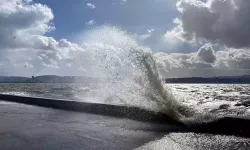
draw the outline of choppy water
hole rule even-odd
[[[169,87],[168,90],[170,90],[177,101],[201,112],[206,113],[226,115],[240,115],[242,116],[250,114],[250,85],[238,84],[166,84],[165,86]],[[103,103],[121,105],[126,105],[127,103],[115,96],[102,95],[102,93],[96,94],[99,92],[94,85],[90,83],[80,84],[43,84],[0,84],[0,93],[7,94],[26,96],[61,99],[66,99],[70,100],[90,102],[97,103]]]
[[[171,84],[167,86],[171,87],[173,93],[179,102],[180,101],[184,104],[189,105],[187,106],[192,107],[204,112],[215,114],[230,115],[239,115],[243,116],[245,115],[249,115],[250,111],[250,85],[246,84]]]
[[[53,83],[54,84],[46,83],[19,83],[15,84],[15,83],[6,84],[2,83],[1,85],[0,83],[0,93],[5,94],[9,94],[13,95],[24,96],[39,97],[46,98],[63,99],[81,101],[85,101],[88,94],[91,90],[91,89],[87,87],[86,88],[84,84],[73,84]]]

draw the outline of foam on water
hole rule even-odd
[[[249,116],[249,111],[247,111],[249,103],[249,85],[245,85],[239,84],[241,85],[227,84],[168,84],[168,86],[172,88],[172,91],[176,98],[178,100],[190,107],[194,107],[200,111],[201,112],[223,117],[223,116],[230,115],[245,116]]]
[[[2,92],[1,94],[11,95],[24,96],[30,96],[29,93],[25,92]]]
[[[162,139],[150,142],[136,149],[137,150],[186,150],[203,149],[212,150],[217,149],[217,150],[221,149],[240,150],[249,149],[250,144],[250,140],[246,138],[237,137],[233,136],[213,135],[206,134],[186,133],[171,133],[162,138]]]

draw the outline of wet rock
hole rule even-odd
[[[250,105],[250,101],[244,101],[246,102],[241,102],[234,105],[236,106],[242,106],[249,107]]]

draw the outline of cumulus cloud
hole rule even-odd
[[[163,76],[168,77],[189,77],[196,76],[203,77],[237,75],[242,75],[250,73],[250,51],[245,49],[236,49],[228,48],[224,50],[218,51],[215,52],[210,44],[206,44],[200,48],[197,52],[185,54],[179,53],[155,53],[154,56],[157,62],[158,67]]]
[[[21,0],[5,0],[0,2],[0,38],[1,36],[0,45],[0,75],[9,75],[26,76],[46,74],[69,75],[79,75],[92,76],[91,72],[99,72],[93,65],[99,66],[103,64],[102,60],[106,58],[105,53],[108,51],[115,51],[115,49],[127,48],[134,44],[136,45],[136,41],[125,32],[117,28],[110,26],[102,26],[85,33],[82,38],[83,40],[82,45],[75,44],[65,39],[56,40],[52,37],[49,37],[44,34],[56,29],[55,28],[52,23],[54,17],[51,9],[44,5],[33,2]],[[114,58],[118,61],[120,59]]]
[[[85,24],[91,26],[95,24],[95,21],[94,20],[90,20],[85,23]]]
[[[62,64],[60,62],[63,60],[71,59],[72,55],[73,51],[83,50],[78,45],[70,42],[65,39],[62,39],[58,41],[51,37],[44,36],[44,34],[51,31],[55,29],[52,23],[54,16],[51,9],[44,5],[37,3],[31,3],[31,1],[23,0],[2,0],[0,4],[0,65],[1,69],[4,70],[1,74],[4,75],[29,75],[56,68],[60,68]]]
[[[187,42],[197,44],[212,43],[203,45],[197,52],[186,54],[176,54],[156,53],[155,56],[158,62],[158,66],[163,74],[166,76],[178,77],[179,76],[209,76],[232,75],[250,74],[250,66],[249,68],[250,59],[249,54],[250,40],[250,21],[249,17],[250,1],[242,0],[179,0],[176,6],[178,10],[181,14],[180,18],[175,18],[173,22],[177,25],[167,32],[163,37],[170,43],[179,44],[182,42]],[[224,50],[217,51],[213,49],[212,44],[218,44],[227,46]]]
[[[0,44],[0,48],[17,48],[15,47],[21,48],[26,46],[27,45],[27,41],[28,39],[33,37],[30,35],[41,35],[55,28],[50,24],[50,22],[53,18],[54,17],[52,12],[51,9],[44,5],[39,4],[29,5],[25,2],[20,0],[15,0],[9,1],[3,0],[5,1],[1,1],[0,6],[0,33],[1,37]]]
[[[203,61],[207,63],[214,63],[216,59],[216,57],[213,49],[211,45],[205,45],[203,46],[199,49],[197,53],[197,57],[201,59]]]
[[[199,42],[199,43],[208,41],[213,43],[217,43],[224,44],[229,47],[238,48],[243,48],[250,47],[250,22],[249,15],[250,5],[250,1],[246,0],[209,0],[205,1],[199,0],[181,0],[176,4],[177,8],[181,14],[181,18],[175,20],[176,27],[166,33],[165,37],[170,38],[176,38],[183,41],[184,40],[190,42]]]
[[[216,63],[216,67],[220,68],[235,69],[250,69],[250,54],[249,50],[243,49],[228,49],[228,51],[218,51],[217,54],[216,53],[218,59]]]
[[[97,7],[95,5],[91,3],[87,3],[86,5],[88,8],[95,9]]]

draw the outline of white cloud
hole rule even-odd
[[[230,47],[239,48],[250,47],[250,21],[249,17],[250,1],[246,0],[209,0],[205,1],[197,0],[180,0],[177,4],[177,8],[181,14],[181,18],[179,21],[175,21],[176,27],[166,33],[165,38],[176,38],[183,41],[194,42],[208,42],[224,44]]]
[[[122,0],[121,3],[122,4],[126,4],[127,2],[127,0]]]
[[[250,74],[250,51],[242,49],[227,49],[220,51],[215,52],[210,44],[206,44],[200,48],[197,52],[187,54],[177,53],[169,53],[171,54],[163,53],[155,53],[154,55],[156,59],[158,67],[163,76],[168,77],[186,77],[199,76],[203,77],[214,76],[224,76]]]
[[[69,75],[85,75],[87,76],[99,71],[98,64],[103,64],[104,60],[99,57],[104,55],[108,50],[115,52],[116,49],[121,49],[125,46],[130,47],[135,41],[124,32],[117,28],[113,27],[104,26],[89,32],[84,35],[85,39],[82,46],[73,43],[65,39],[55,40],[54,38],[45,36],[45,34],[55,28],[51,24],[54,17],[51,9],[44,5],[34,3],[30,3],[20,0],[11,1],[7,0],[0,2],[0,38],[1,36],[0,44],[0,68],[1,66],[0,75],[9,75],[26,76],[46,74]],[[120,59],[114,57],[115,61],[111,60],[105,64],[113,63],[117,65],[117,63]],[[124,51],[118,51],[122,53]],[[95,61],[101,61],[98,63]]]
[[[154,32],[155,29],[153,28],[149,29],[146,31],[151,34],[153,32]]]
[[[49,68],[57,68],[62,67],[60,63],[63,60],[69,59],[71,56],[73,51],[77,51],[83,49],[76,44],[74,44],[64,39],[57,41],[51,37],[44,36],[45,33],[49,32],[55,28],[51,23],[54,17],[52,10],[45,5],[40,4],[36,3],[29,3],[32,1],[22,0],[0,0],[0,39],[0,63],[3,71],[0,72],[1,74],[6,75],[29,75],[41,72]]]
[[[180,19],[176,18],[173,21],[173,23],[177,25],[176,27],[175,27],[171,30],[167,31],[165,35],[164,36],[165,40],[171,43],[179,43],[185,41],[184,37],[183,39],[182,36],[183,32],[184,32],[182,27],[182,23]]]
[[[91,3],[87,3],[86,5],[88,8],[95,9],[97,7],[95,5]]]
[[[152,36],[152,32],[153,33],[155,29],[153,28],[149,29],[148,29],[146,34],[140,35],[139,36],[140,41],[141,40],[145,40]]]
[[[90,20],[84,24],[91,26],[95,24],[95,21],[94,20]]]

